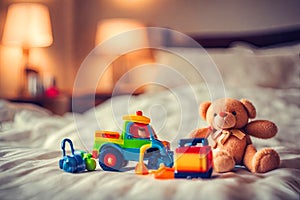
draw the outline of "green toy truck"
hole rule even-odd
[[[160,164],[162,163],[166,166],[171,167],[173,166],[173,153],[170,149],[170,143],[166,141],[159,141],[153,129],[150,124],[150,119],[143,115],[142,111],[137,111],[135,115],[128,115],[123,117],[124,123],[124,127],[121,134],[119,132],[105,131],[96,131],[95,133],[93,150],[92,152],[93,158],[99,158],[99,164],[103,170],[110,171],[122,171],[122,168],[126,166],[129,161],[139,161],[140,149],[142,146],[149,145],[149,147],[146,151],[144,158],[144,160],[148,161],[147,165],[149,169],[158,169]]]

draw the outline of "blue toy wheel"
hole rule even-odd
[[[122,164],[122,167],[128,166],[127,165],[129,161],[128,160],[124,160]]]
[[[159,150],[155,150],[157,151],[153,151],[149,153],[148,152],[149,158],[148,163],[147,165],[149,169],[158,169],[160,164],[159,162],[159,158],[161,157]]]
[[[62,166],[62,168],[63,170],[70,173],[74,173],[78,172],[77,165],[77,163],[75,157],[67,156],[66,155]]]
[[[202,177],[205,178],[210,178],[212,174],[213,170],[213,168],[210,168],[208,172],[206,172],[206,174]]]
[[[115,149],[111,148],[106,148],[102,150],[101,150],[99,154],[99,164],[103,170],[108,171],[120,171],[121,167],[122,168],[124,161],[123,157],[120,152]]]

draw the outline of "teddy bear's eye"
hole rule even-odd
[[[234,111],[231,113],[234,115],[238,114]]]
[[[214,117],[218,116],[216,115],[218,114],[214,113]]]

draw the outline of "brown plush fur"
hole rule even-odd
[[[214,149],[214,170],[217,172],[227,172],[232,170],[236,164],[246,166],[251,172],[258,173],[263,173],[274,169],[279,166],[280,160],[278,153],[274,150],[269,148],[265,148],[258,151],[256,150],[251,141],[250,136],[265,139],[275,136],[277,132],[277,127],[273,122],[265,120],[257,120],[249,122],[249,119],[256,118],[256,109],[250,101],[245,99],[239,100],[228,98],[220,99],[213,102],[205,102],[200,105],[199,112],[201,117],[209,123],[210,127],[198,129],[191,133],[189,137],[207,137]]]

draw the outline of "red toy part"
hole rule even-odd
[[[92,158],[97,159],[98,157],[98,151],[94,150],[92,152]]]
[[[139,110],[139,111],[136,112],[136,115],[139,116],[143,116],[143,112]]]
[[[115,155],[110,153],[109,153],[105,155],[104,158],[104,164],[110,167],[111,167],[115,166],[117,159]]]
[[[115,139],[119,139],[120,135],[118,132],[106,131],[96,131],[95,136],[96,137],[108,138]]]

